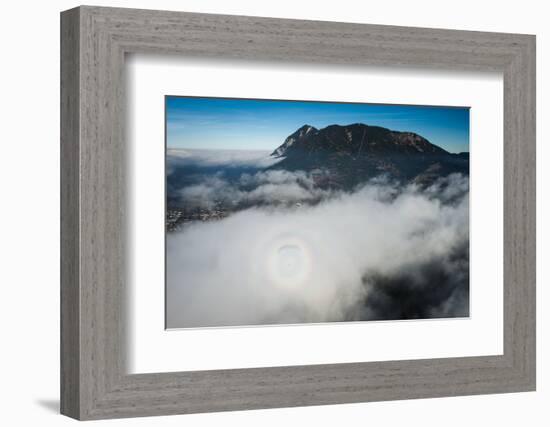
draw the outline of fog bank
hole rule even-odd
[[[167,327],[231,326],[238,325],[467,316],[468,312],[468,260],[469,232],[468,177],[452,175],[423,190],[414,185],[399,187],[383,180],[374,180],[348,193],[316,189],[311,176],[302,172],[267,171],[242,176],[237,183],[226,180],[221,176],[213,176],[198,184],[181,189],[182,196],[206,205],[224,195],[230,200],[268,201],[273,199],[306,200],[320,197],[324,200],[312,206],[306,204],[283,208],[251,208],[233,214],[222,220],[193,223],[180,232],[167,234]]]

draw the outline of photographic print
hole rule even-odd
[[[166,328],[184,328],[422,319],[469,317],[469,276],[469,108],[461,106],[424,106],[284,100],[165,96],[166,179]]]

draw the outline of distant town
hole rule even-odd
[[[222,219],[230,215],[231,211],[225,208],[225,209],[220,206],[212,209],[202,208],[190,208],[168,207],[166,213],[166,230],[169,232],[181,231],[185,226],[198,221],[204,222],[209,221]]]
[[[289,201],[283,199],[279,200],[275,200],[270,203],[241,203],[231,206],[221,203],[217,203],[213,208],[201,207],[186,207],[168,206],[166,210],[166,232],[173,232],[182,231],[185,227],[197,222],[206,222],[220,220],[227,217],[233,213],[253,207],[263,206],[265,207],[270,206],[276,208],[283,207],[289,209],[299,209],[305,206],[309,206],[318,204],[322,200],[319,198],[301,202]]]

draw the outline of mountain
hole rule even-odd
[[[295,142],[299,142],[294,146],[304,145],[306,140],[310,139],[308,135],[312,136],[320,131],[314,127],[306,124],[285,139],[284,143],[273,152],[271,156],[279,157],[286,156],[292,151],[292,147]]]
[[[455,172],[469,174],[469,153],[452,154],[415,133],[395,131],[381,127],[358,123],[343,126],[332,125],[319,129],[306,124],[287,137],[283,143],[271,155],[281,160],[271,168],[290,170],[325,171],[324,185],[330,187],[350,188],[370,178],[383,174],[403,182],[416,182],[422,184],[428,184],[439,177]]]

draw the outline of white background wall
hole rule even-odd
[[[0,168],[0,269],[1,281],[0,318],[2,327],[0,361],[3,371],[0,377],[0,423],[7,426],[26,425],[55,426],[74,422],[58,414],[59,352],[59,17],[59,11],[77,6],[77,1],[4,1],[0,25],[2,48],[0,88],[1,145]],[[550,160],[548,147],[549,127],[544,120],[550,113],[547,77],[550,73],[550,30],[545,2],[526,0],[520,2],[463,0],[453,2],[392,0],[367,2],[349,0],[327,1],[190,0],[126,1],[95,1],[100,5],[293,18],[492,31],[531,33],[537,35],[538,114],[538,392],[529,393],[328,406],[122,420],[104,422],[116,426],[177,425],[198,426],[231,425],[247,426],[266,425],[356,425],[458,426],[491,424],[497,426],[550,426],[550,371],[547,363],[550,340],[547,324],[550,319],[549,291],[545,287],[549,280],[548,258],[550,254],[548,237],[549,191],[550,168],[542,169]]]

